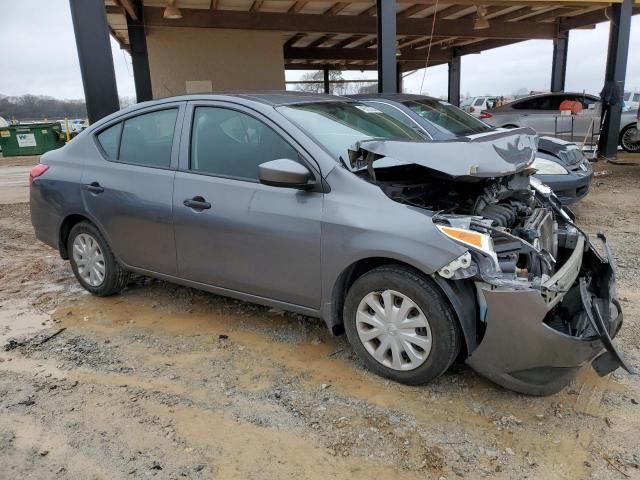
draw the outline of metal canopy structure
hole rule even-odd
[[[443,64],[449,64],[448,96],[451,102],[458,104],[460,93],[461,60],[463,56],[532,39],[553,40],[551,91],[560,91],[564,88],[569,35],[571,29],[594,28],[595,24],[607,21],[614,23],[609,40],[605,85],[613,92],[623,89],[629,45],[630,17],[640,12],[640,0],[483,0],[347,0],[343,1],[299,0],[69,0],[74,14],[74,24],[90,119],[95,122],[106,110],[105,99],[92,95],[94,91],[112,91],[115,87],[113,76],[99,73],[113,62],[104,56],[109,39],[97,34],[107,28],[123,49],[131,53],[138,101],[151,99],[151,83],[145,28],[235,29],[281,32],[284,70],[324,70],[326,91],[329,70],[378,70],[378,90],[390,93],[398,89],[402,72]],[[608,154],[615,154],[618,139],[615,127],[619,121],[620,106],[604,105],[610,109],[608,124],[599,147]],[[178,18],[166,18],[165,11],[168,5],[181,9]],[[100,116],[91,116],[91,111],[101,111]],[[116,103],[111,106],[111,112],[119,109]],[[86,7],[85,3],[93,3],[95,8]],[[92,109],[91,104],[99,104],[100,108]]]
[[[532,39],[561,39],[571,29],[591,27],[610,18],[610,1],[583,1],[567,0],[556,2],[541,0],[488,0],[483,2],[458,0],[453,3],[445,0],[382,0],[381,5],[391,5],[396,12],[396,59],[402,72],[447,63],[457,57]],[[283,50],[286,69],[322,69],[325,65],[335,69],[377,70],[378,27],[376,2],[372,0],[329,1],[261,0],[178,0],[175,5],[181,9],[182,18],[175,20],[163,18],[163,11],[168,2],[161,0],[144,0],[144,21],[147,26],[273,30],[283,32]],[[131,45],[126,18],[127,14],[135,19],[138,15],[135,0],[105,0],[108,21],[113,34],[123,48],[129,50]],[[488,23],[488,28],[478,29],[475,22],[480,6]],[[640,2],[636,2],[634,13],[640,12]]]

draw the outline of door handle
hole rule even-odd
[[[193,198],[184,200],[183,203],[184,205],[197,211],[207,210],[211,208],[211,204],[205,200],[202,196],[194,196]]]
[[[104,192],[104,188],[100,186],[101,185],[97,182],[91,182],[93,183],[83,185],[83,188],[91,193],[96,194],[102,193]]]

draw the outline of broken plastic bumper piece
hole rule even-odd
[[[569,384],[580,368],[589,362],[600,376],[606,375],[621,366],[629,372],[634,373],[612,341],[622,325],[623,312],[615,296],[615,264],[604,235],[598,235],[607,254],[603,257],[588,242],[567,261],[564,268],[546,282],[543,290],[528,288],[518,290],[501,287],[483,290],[486,307],[486,330],[478,346],[467,359],[467,363],[478,372],[498,384],[515,391],[532,395],[549,395],[557,392]]]

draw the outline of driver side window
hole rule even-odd
[[[191,136],[190,159],[190,170],[214,175],[255,181],[259,180],[259,165],[268,161],[283,158],[298,160],[298,152],[271,128],[259,120],[242,112],[226,108],[216,107],[196,107],[194,115]]]

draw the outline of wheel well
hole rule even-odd
[[[520,128],[516,125],[512,124],[506,124],[508,125],[504,125],[500,128]]]
[[[619,139],[622,140],[623,134],[624,134],[626,130],[631,128],[636,127],[637,123],[635,122],[629,123],[631,124],[626,125],[620,129]]]
[[[350,265],[342,271],[333,287],[332,296],[331,329],[332,333],[337,336],[344,333],[343,318],[343,311],[346,294],[355,281],[364,274],[374,269],[384,265],[393,265],[402,266],[418,272],[416,268],[404,262],[389,258],[383,257],[373,257],[357,261]]]
[[[476,321],[477,315],[475,295],[475,291],[471,283],[467,281],[458,281],[453,283],[442,278],[434,278],[434,287],[440,290],[453,310],[463,339],[463,347],[460,353],[460,358],[465,358],[476,347]],[[392,265],[406,268],[426,277],[429,277],[411,265],[401,261],[384,257],[374,257],[357,261],[343,270],[333,288],[332,295],[332,307],[330,323],[331,332],[337,336],[344,333],[343,316],[343,311],[346,295],[349,289],[357,279],[366,273],[381,266]]]
[[[59,239],[59,249],[61,257],[65,260],[69,258],[67,247],[68,240],[71,229],[77,224],[83,221],[91,221],[86,217],[79,214],[73,214],[66,217],[63,222],[60,228]]]

